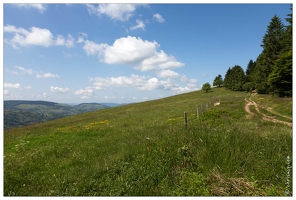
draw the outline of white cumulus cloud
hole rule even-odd
[[[136,25],[131,27],[130,30],[141,29],[145,30],[145,25],[143,21],[138,19],[139,20],[136,20],[137,25],[136,23]]]
[[[165,22],[164,18],[158,13],[157,13],[153,15],[153,19],[160,23],[161,23]]]
[[[109,17],[114,20],[125,21],[126,21],[132,16],[133,16],[136,9],[139,5],[140,4],[99,4],[98,6],[90,5],[92,4],[87,4],[87,9],[90,15],[94,14],[99,16],[101,15],[105,15]]]
[[[166,69],[170,69],[179,67],[183,67],[185,65],[181,62],[177,61],[175,57],[173,56],[167,55],[164,51],[160,50],[161,51],[155,51],[153,55],[153,56],[147,58],[142,61],[136,68],[142,71],[146,71]]]
[[[77,42],[77,43],[81,43],[85,41],[85,40],[88,36],[87,33],[81,32],[80,31],[79,36]]]
[[[94,89],[90,87],[88,87],[84,89],[80,89],[74,92],[75,95],[81,95],[81,98],[84,99],[89,98],[93,96],[94,96]]]
[[[37,79],[38,78],[42,78],[44,79],[49,78],[58,78],[60,77],[56,74],[49,73],[45,73],[43,74],[36,74]]]
[[[14,35],[11,39],[8,40],[6,39],[7,42],[12,45],[12,47],[17,49],[21,46],[26,46],[33,45],[45,47],[56,46],[65,46],[68,48],[70,48],[74,46],[74,39],[72,35],[68,34],[68,36],[66,40],[63,35],[59,35],[55,38],[51,32],[49,31],[51,30],[36,27],[32,27],[28,30],[27,30],[23,28],[15,28],[17,27],[10,25],[6,25],[8,26],[4,26],[4,32],[11,33],[15,34]]]
[[[171,70],[162,70],[157,73],[158,77],[163,78],[176,78],[181,76],[177,73]]]
[[[21,87],[22,86],[18,83],[14,84],[10,83],[4,83],[4,88],[9,88],[20,89]]]
[[[30,89],[33,87],[31,86],[22,86],[18,83],[13,84],[11,83],[4,83],[3,86],[5,88],[11,88],[21,90],[26,89]]]
[[[139,38],[129,36],[120,38],[114,41],[113,45],[103,44],[98,44],[94,42],[90,41],[84,41],[84,46],[83,48],[88,55],[97,55],[100,59],[100,61],[109,64],[125,64],[134,66],[134,68],[143,71],[159,70],[166,69],[170,69],[178,67],[182,67],[185,65],[181,62],[177,61],[175,57],[167,54],[163,51],[158,49],[160,45],[156,41],[152,41],[143,40]]]
[[[88,55],[101,55],[104,51],[107,46],[108,48],[108,45],[106,44],[98,44],[94,42],[87,40],[83,42],[85,43],[84,44],[83,48],[84,50],[87,54]]]
[[[65,47],[70,48],[74,46],[74,37],[70,34],[69,33],[67,39],[65,39],[62,35],[58,35],[56,40],[55,41],[55,45],[58,46],[67,46]]]
[[[41,13],[42,13],[47,9],[45,4],[31,4],[27,3],[29,4],[11,4],[19,7],[28,8],[26,9],[32,8],[36,9]]]
[[[180,93],[178,92],[191,91],[196,90],[196,84],[187,82],[186,86],[181,86],[171,79],[163,80],[159,80],[158,78],[154,77],[143,76],[135,75],[134,74],[130,76],[108,77],[103,78],[103,77],[90,78],[90,81],[93,82],[93,88],[97,90],[105,90],[109,88],[116,87],[132,87],[140,91],[151,91],[156,89],[165,90],[169,90]],[[85,90],[81,90],[81,92],[83,91]]]
[[[70,91],[70,89],[66,87],[66,88],[57,87],[53,86],[51,86],[50,89],[51,92],[65,93]]]
[[[155,42],[150,42],[146,40],[141,40],[143,39],[139,38],[129,36],[122,38],[118,39],[114,42],[112,46],[108,46],[103,53],[103,56],[101,60],[102,61],[109,64],[130,64],[134,65],[137,64],[150,57],[154,54],[156,49],[159,45],[154,41]]]
[[[161,85],[161,84],[157,78],[153,77],[154,78],[150,78],[149,80],[143,82],[142,86],[138,87],[139,90],[152,90],[157,89],[162,86]]]

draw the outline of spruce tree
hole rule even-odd
[[[284,34],[283,44],[284,43],[283,53],[289,52],[287,51],[292,50],[292,28],[293,30],[292,25],[292,3],[290,9],[291,10],[291,14],[287,14],[288,17],[284,19],[288,22],[288,26],[286,26],[286,30]]]
[[[231,75],[232,68],[231,70],[230,66],[225,75],[224,82],[224,86],[229,89],[231,89],[231,82],[232,76],[231,78],[232,73]]]
[[[274,68],[271,74],[269,75],[268,80],[274,93],[281,97],[286,96],[291,97],[292,95],[292,50],[283,55],[275,62],[275,64]]]
[[[221,75],[219,74],[220,75],[216,76],[213,82],[213,86],[216,86],[221,87],[221,86],[223,83],[223,79]]]
[[[252,75],[252,79],[253,79],[258,93],[267,93],[271,91],[270,85],[268,83],[268,77],[269,75],[272,71],[276,60],[279,58],[280,54],[284,48],[284,39],[283,41],[285,30],[286,30],[284,24],[282,23],[280,18],[276,15],[271,19],[271,21],[263,38],[263,44],[260,46],[264,48],[262,52],[258,57],[256,61],[256,66]]]
[[[232,68],[229,68],[225,76],[224,82],[224,86],[229,89],[238,91],[242,91],[243,90],[243,86],[246,81],[246,77],[244,71],[240,66],[236,65]]]
[[[254,60],[250,60],[247,67],[246,72],[246,81],[248,82],[252,82],[252,77],[251,79],[252,73],[254,70],[256,64],[257,63],[252,61]]]

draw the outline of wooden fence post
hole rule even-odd
[[[187,127],[187,115],[185,110],[184,113],[184,126]]]
[[[201,102],[201,112],[203,116],[203,107]]]

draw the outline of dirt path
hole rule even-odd
[[[255,115],[254,113],[250,111],[250,106],[253,105],[254,105],[257,112],[261,115],[263,120],[270,121],[276,123],[280,123],[285,124],[291,127],[292,127],[292,123],[287,122],[276,119],[274,118],[276,117],[272,117],[265,114],[261,113],[259,109],[259,105],[255,102],[249,99],[250,100],[245,99],[246,102],[248,102],[245,107],[245,111],[250,115],[254,116]]]
[[[268,111],[279,116],[292,120],[292,118],[281,114],[273,110],[271,109],[273,108],[268,107],[270,108],[267,108]]]
[[[249,103],[246,104],[245,109],[246,112],[251,115],[254,116],[254,112],[253,114],[250,110],[250,106],[254,104],[246,99],[245,100]]]

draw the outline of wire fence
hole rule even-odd
[[[196,108],[196,115],[197,119],[200,119],[201,116],[211,108],[215,106],[221,105],[220,104],[220,98],[215,98],[211,99],[209,101],[203,102],[199,105],[197,103]],[[185,110],[184,112],[184,116],[183,118],[184,122],[184,126],[187,127],[188,123],[187,114]]]

